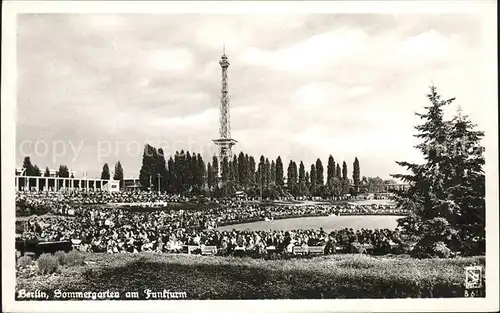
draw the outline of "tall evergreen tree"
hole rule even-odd
[[[353,178],[354,192],[356,195],[359,191],[360,183],[360,168],[359,161],[357,157],[356,156],[353,165]]]
[[[328,160],[327,171],[327,179],[326,183],[331,186],[332,184],[332,180],[335,176],[335,163],[334,159],[332,155],[330,155]]]
[[[347,165],[345,161],[343,161],[342,166],[342,192],[345,194],[349,193],[350,187],[350,182],[348,176],[348,172]]]
[[[339,163],[337,163],[336,168],[336,176],[339,181],[343,180],[342,179],[342,175],[341,168]]]
[[[114,175],[113,179],[119,181],[120,187],[121,188],[123,187],[123,183],[124,175],[122,166],[119,160],[115,165]]]
[[[216,190],[219,186],[219,161],[217,157],[217,156],[214,155],[212,159],[212,168],[213,176],[212,174],[213,179],[213,183],[212,185]]]
[[[249,186],[249,187],[258,184],[258,183],[256,180],[256,164],[255,160],[253,156],[251,156],[249,157],[248,168]]]
[[[270,180],[270,184],[271,186],[275,186],[276,184],[276,165],[274,160],[271,161],[270,170],[270,174],[269,172]]]
[[[167,180],[167,163],[165,158],[165,154],[162,148],[158,148],[158,153],[156,157],[156,167],[157,165],[155,181],[156,180],[156,190],[160,189],[160,190],[164,191],[165,189],[166,184]],[[116,169],[115,172],[116,174]]]
[[[193,174],[192,159],[191,155],[189,151],[186,152],[185,163],[184,171],[185,179],[185,189],[189,191],[191,188],[193,184]]]
[[[70,177],[69,172],[69,170],[67,166],[65,165],[60,165],[57,174],[58,177],[68,178]],[[109,175],[109,167],[108,169],[108,177]]]
[[[41,172],[40,168],[36,165],[34,165],[33,172],[34,176],[41,176]]]
[[[291,159],[287,168],[287,175],[286,182],[288,190],[291,192],[292,188],[294,187],[293,174],[292,169],[292,165],[293,161]]]
[[[271,179],[270,176],[271,176],[270,172],[271,170],[271,166],[268,158],[265,159],[264,168],[264,184],[266,187],[267,188],[269,187]]]
[[[139,180],[142,187],[142,188],[146,189],[151,188],[152,178],[152,174],[154,162],[154,158],[153,160],[155,154],[154,149],[151,145],[147,144],[146,144],[144,149],[142,161],[142,164],[139,175]],[[108,172],[109,174],[109,170],[108,168]]]
[[[192,178],[191,181],[191,191],[196,193],[197,192],[199,191],[198,186],[199,182],[198,171],[198,161],[197,154],[193,152],[192,151],[190,166]]]
[[[29,156],[26,156],[23,161],[23,169],[25,169],[24,176],[40,176],[39,173],[40,171],[37,166],[32,164]]]
[[[258,184],[259,188],[264,188],[266,183],[266,175],[265,158],[262,154],[258,165],[258,171],[257,169],[258,175]]]
[[[24,176],[34,176],[33,173],[33,166],[31,162],[31,160],[29,156],[25,156],[24,161],[23,159],[23,164]]]
[[[485,177],[483,169],[485,162],[483,154],[484,150],[480,142],[484,136],[484,132],[476,130],[477,125],[475,125],[469,120],[468,116],[463,116],[460,111],[452,120],[449,134],[449,138],[451,150],[449,164],[447,171],[451,174],[447,183],[449,190],[449,195],[450,201],[453,201],[457,210],[456,215],[452,220],[452,224],[457,230],[462,245],[461,249],[464,253],[473,255],[485,253]]]
[[[102,169],[101,178],[102,179],[109,180],[110,178],[110,172],[109,167],[107,163],[105,163]],[[61,172],[62,172],[60,168],[59,173],[60,177],[62,177],[61,174],[62,176]]]
[[[225,185],[229,182],[230,178],[230,167],[228,157],[224,157],[222,161],[222,165],[221,178],[223,184]]]
[[[244,188],[248,188],[248,176],[247,163],[247,159],[243,153],[242,151],[238,156],[238,176],[240,185]]]
[[[401,179],[409,184],[409,189],[399,192],[396,199],[399,206],[413,212],[407,217],[397,221],[407,235],[416,237],[418,241],[412,253],[421,256],[446,256],[457,251],[463,254],[484,254],[484,197],[483,148],[480,143],[483,133],[475,130],[475,126],[468,121],[459,116],[450,121],[444,119],[444,107],[452,103],[454,99],[442,100],[435,87],[431,85],[428,97],[430,105],[425,107],[426,112],[418,115],[423,122],[415,127],[418,133],[414,136],[423,142],[415,146],[424,156],[424,163],[396,162],[411,174],[398,174],[392,176]],[[458,145],[458,152],[454,151]],[[471,150],[477,151],[471,154]]]
[[[197,176],[196,174],[197,180],[196,184],[199,191],[206,187],[205,186],[207,178],[207,171],[204,160],[203,159],[200,153],[197,156]]]
[[[316,183],[317,187],[320,187],[324,185],[324,169],[321,160],[318,158],[316,162]]]
[[[298,190],[297,181],[297,167],[296,163],[291,160],[288,167],[287,172],[287,186],[289,191],[294,195],[296,195]]]
[[[234,183],[234,178],[235,180],[234,173],[234,169],[232,159],[228,158],[228,182]]]
[[[299,196],[304,196],[306,192],[306,177],[305,168],[303,162],[301,161],[299,165],[298,176],[299,194]]]
[[[310,170],[310,194],[314,196],[317,190],[316,185],[317,187],[317,180],[316,169],[314,164],[312,164]]]
[[[213,173],[212,167],[210,162],[208,162],[207,167],[207,182],[208,190],[211,192],[214,186]]]
[[[279,155],[278,158],[276,160],[276,184],[279,186],[283,187],[284,185],[284,169],[281,157]]]
[[[48,167],[49,166],[47,166],[44,173],[44,177],[50,177],[50,171]]]
[[[166,181],[167,187],[167,191],[170,193],[178,193],[178,188],[177,190],[175,171],[174,164],[174,160],[171,155],[167,163],[168,168]]]
[[[240,185],[239,170],[238,158],[235,154],[233,157],[232,163],[233,171],[234,181],[236,185]]]

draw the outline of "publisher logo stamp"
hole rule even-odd
[[[465,268],[465,288],[468,289],[475,289],[482,288],[482,267],[480,266],[470,266]]]

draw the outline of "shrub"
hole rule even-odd
[[[32,264],[33,263],[33,259],[29,256],[21,256],[17,261],[17,266],[21,268],[26,267]]]
[[[452,251],[442,242],[437,242],[436,244],[435,242],[433,249],[434,255],[440,258],[448,258],[452,256]]]
[[[66,253],[63,251],[57,251],[54,255],[55,257],[58,261],[59,265],[66,265],[67,261],[66,259],[67,257]]]
[[[56,257],[50,254],[46,254],[44,253],[38,258],[37,262],[38,270],[42,275],[49,274],[53,273],[57,271],[59,265],[58,261]]]
[[[80,252],[75,250],[71,250],[66,256],[66,263],[68,266],[72,266],[83,265],[84,263],[85,255]]]

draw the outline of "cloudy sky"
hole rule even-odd
[[[21,165],[24,154],[30,154],[33,162],[43,168],[66,164],[80,175],[86,170],[89,176],[98,176],[105,161],[112,166],[120,159],[127,177],[138,176],[144,142],[162,147],[169,154],[181,149],[199,152],[207,158],[216,152],[211,140],[217,138],[220,89],[220,67],[218,63],[224,43],[231,64],[229,71],[229,89],[231,104],[232,136],[239,142],[234,149],[258,157],[262,154],[273,159],[280,155],[287,163],[290,158],[305,161],[307,168],[318,156],[325,163],[331,153],[337,162],[346,160],[351,174],[354,157],[359,157],[362,175],[386,177],[400,171],[394,160],[418,160],[419,156],[414,149],[413,127],[418,121],[413,112],[421,112],[426,102],[425,96],[431,83],[436,84],[444,97],[454,97],[475,122],[481,124],[485,114],[476,94],[481,82],[481,68],[476,65],[482,54],[481,22],[476,16],[460,15],[403,14],[271,15],[134,15],[23,14],[18,16],[17,31],[17,165]]]

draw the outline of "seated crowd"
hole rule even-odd
[[[71,240],[78,243],[79,249],[90,252],[105,252],[112,253],[148,251],[155,252],[180,252],[186,245],[197,246],[216,246],[221,255],[232,254],[242,250],[259,255],[269,250],[281,253],[292,252],[294,246],[303,247],[320,246],[325,247],[325,253],[331,253],[337,250],[351,251],[353,244],[368,245],[373,253],[387,253],[400,242],[397,230],[382,229],[378,230],[363,229],[359,230],[343,229],[327,233],[322,230],[302,229],[286,231],[245,231],[241,230],[221,231],[215,229],[220,226],[253,221],[269,220],[292,217],[362,214],[405,214],[392,206],[339,204],[317,205],[275,205],[256,203],[247,203],[237,200],[220,201],[217,205],[200,207],[186,210],[171,207],[167,204],[160,209],[145,213],[123,208],[103,207],[103,203],[146,201],[153,203],[190,201],[186,198],[171,196],[148,197],[149,193],[119,193],[113,194],[101,192],[85,193],[20,193],[15,196],[19,204],[36,208],[42,206],[57,216],[43,215],[23,221],[21,239],[45,241],[60,241]],[[138,206],[150,207],[147,203]]]
[[[178,212],[156,212],[145,214],[116,209],[110,210],[91,209],[79,212],[78,216],[72,219],[64,218],[41,218],[31,219],[26,222],[22,238],[29,239],[37,238],[49,241],[76,240],[81,250],[88,252],[101,252],[114,253],[147,251],[152,252],[181,252],[185,245],[198,246],[216,246],[220,254],[225,255],[232,254],[238,250],[243,250],[249,253],[262,254],[271,249],[279,253],[291,253],[294,246],[306,247],[315,246],[325,246],[325,253],[334,253],[337,247],[347,252],[351,252],[353,243],[370,245],[374,252],[389,253],[392,246],[400,243],[398,230],[380,229],[371,230],[367,229],[355,230],[346,228],[328,233],[323,230],[303,229],[284,231],[260,231],[240,230],[220,231],[214,229],[214,216],[193,215],[187,216]]]

